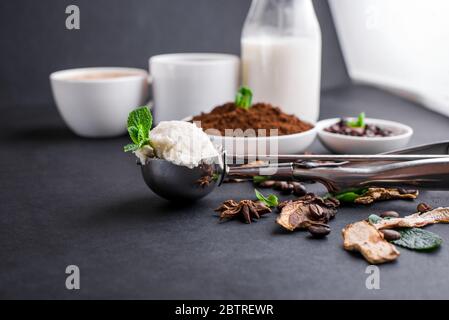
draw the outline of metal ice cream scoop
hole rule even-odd
[[[171,200],[196,200],[207,195],[220,185],[225,177],[238,178],[249,178],[260,175],[269,175],[270,179],[306,181],[312,180],[322,183],[331,193],[349,188],[368,186],[397,186],[406,185],[440,190],[449,189],[449,141],[445,141],[396,151],[387,154],[373,155],[284,155],[276,157],[280,163],[252,167],[226,165],[226,155],[223,154],[223,164],[205,164],[192,169],[176,165],[161,159],[150,159],[144,164],[140,164],[144,179],[149,188],[161,197]],[[258,156],[263,159],[273,159],[275,156]]]

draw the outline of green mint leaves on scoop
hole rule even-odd
[[[150,145],[149,134],[152,124],[153,119],[150,110],[145,106],[143,106],[131,111],[128,117],[127,126],[128,132],[131,139],[133,143],[129,144],[124,147],[124,152],[135,151],[141,148],[146,145]]]
[[[253,95],[251,89],[247,87],[243,86],[238,90],[238,91],[235,98],[235,105],[240,108],[247,110],[251,107],[252,103],[252,97]]]
[[[429,231],[418,228],[405,228],[396,230],[401,234],[401,238],[397,240],[392,241],[394,244],[410,249],[421,251],[429,251],[435,249],[441,245],[443,241],[441,237],[436,234]]]
[[[346,123],[349,127],[358,128],[364,128],[365,126],[365,113],[363,112],[358,115],[357,120],[353,121],[349,121],[349,119]]]
[[[274,207],[278,205],[279,203],[278,199],[275,195],[271,194],[267,197],[266,197],[256,189],[255,188],[255,193],[258,200],[265,204],[266,206],[270,207]]]

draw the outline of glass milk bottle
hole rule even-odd
[[[242,82],[253,90],[254,102],[266,102],[280,107],[284,112],[295,115],[306,121],[314,122],[318,119],[319,111],[321,63],[321,33],[317,18],[311,0],[253,0],[243,28],[241,41],[242,51]]]

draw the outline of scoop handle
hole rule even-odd
[[[309,169],[305,169],[298,166],[294,166],[292,174],[295,180],[313,180],[324,184],[329,191],[334,192],[350,188],[354,188],[370,186],[397,186],[404,185],[434,189],[439,190],[449,190],[449,158],[437,158],[432,159],[397,162],[379,165],[372,165],[364,167],[353,167],[349,166],[335,167],[320,167]]]

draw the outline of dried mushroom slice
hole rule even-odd
[[[369,204],[378,201],[398,199],[416,199],[419,193],[418,190],[405,190],[401,188],[368,188],[368,190],[362,195],[354,200],[354,203],[365,204]]]
[[[378,229],[383,229],[404,228],[421,227],[425,226],[429,224],[442,223],[449,223],[449,207],[440,207],[424,213],[415,213],[411,215],[401,218],[382,219],[373,225]]]
[[[396,259],[400,254],[394,245],[385,240],[382,233],[370,223],[366,221],[361,221],[348,225],[341,231],[344,239],[344,249],[350,251],[359,251],[367,261],[372,264],[378,264],[392,261]]]
[[[279,205],[281,212],[276,221],[277,223],[286,229],[292,231],[296,229],[307,229],[309,226],[317,224],[325,224],[335,216],[339,204],[338,200],[332,199],[327,199],[325,200],[312,194],[309,194],[294,201],[288,201],[284,202]]]

